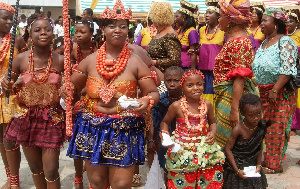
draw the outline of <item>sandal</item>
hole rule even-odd
[[[263,167],[263,170],[265,174],[273,174],[282,173],[283,171],[282,167],[280,165],[280,167],[276,169],[272,169],[267,167]]]
[[[142,185],[141,180],[141,174],[134,174],[133,177],[132,183],[132,187],[142,186],[140,185]]]

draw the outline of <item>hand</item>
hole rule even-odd
[[[268,97],[268,101],[270,104],[274,106],[275,104],[276,106],[276,101],[277,93],[276,93],[271,90],[270,89]]]
[[[141,106],[139,107],[134,108],[134,111],[137,113],[145,113],[147,110],[148,106],[150,102],[149,99],[145,98],[140,98],[135,101],[137,101],[141,103]]]
[[[243,179],[246,179],[247,177],[246,178],[245,174],[243,170],[239,170],[238,176]]]
[[[261,165],[257,165],[256,168],[256,173],[260,173],[261,171],[262,166]]]
[[[61,98],[65,101],[66,101],[67,95],[66,85],[65,84],[61,86],[59,90]],[[73,86],[74,86],[71,82],[71,88],[72,88],[71,91],[71,95],[73,98],[74,87],[72,87]]]
[[[12,91],[12,87],[14,83],[14,81],[11,81],[9,82],[6,77],[2,80],[1,85],[1,86],[4,91],[7,91],[11,92]]]
[[[239,112],[236,110],[231,109],[230,116],[229,117],[230,123],[232,128],[236,126],[238,124],[239,120]]]
[[[205,142],[210,145],[214,144],[215,140],[215,136],[216,134],[212,132],[208,132],[206,136]]]
[[[187,51],[187,55],[191,56],[192,55],[196,53],[196,50],[194,49],[190,49]]]

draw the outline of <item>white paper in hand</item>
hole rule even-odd
[[[119,105],[124,109],[131,109],[135,107],[138,107],[142,104],[134,99],[131,99],[124,95],[122,95],[118,100]]]
[[[261,177],[260,173],[257,173],[256,170],[256,166],[250,166],[248,167],[244,167],[244,170],[243,170],[245,174],[246,177]]]
[[[66,107],[65,102],[61,97],[60,100],[60,104],[63,109],[66,110]]]
[[[175,144],[171,139],[171,138],[168,134],[164,133],[162,133],[163,143],[162,141],[162,146],[167,147],[169,147]]]
[[[174,147],[173,145],[171,152],[175,153],[179,151],[178,150],[180,149],[180,144],[176,143],[174,143]]]

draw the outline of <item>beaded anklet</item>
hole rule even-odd
[[[5,171],[6,171],[7,178],[10,178],[10,171],[9,167],[5,167]]]
[[[78,178],[75,174],[75,178],[74,181],[75,179],[74,183],[77,184],[83,184],[83,176],[79,177]]]
[[[13,186],[19,186],[20,184],[19,179],[19,175],[18,174],[16,175],[12,176],[14,175],[10,175],[10,184],[11,188]]]

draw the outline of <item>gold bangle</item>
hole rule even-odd
[[[277,94],[279,92],[275,89],[271,89],[272,92]]]

